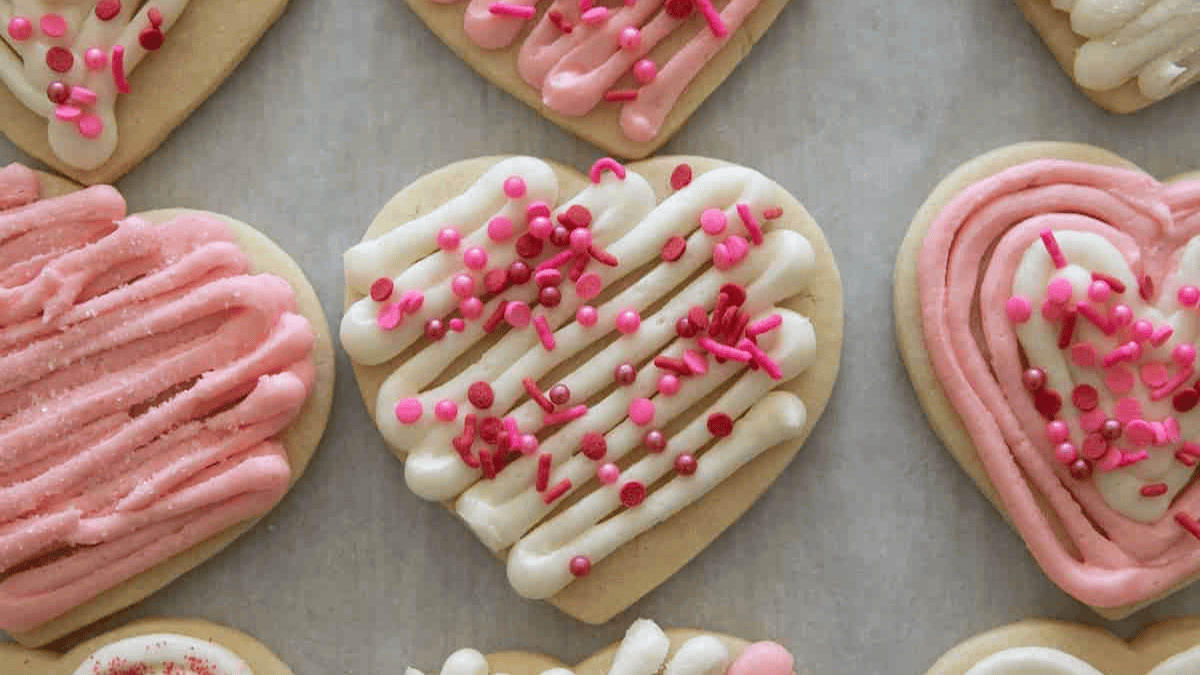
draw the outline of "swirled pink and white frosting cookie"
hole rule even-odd
[[[665,579],[749,507],[796,452],[828,398],[837,367],[841,335],[840,283],[820,231],[794,199],[772,181],[750,169],[694,158],[662,159],[626,166],[604,158],[585,176],[531,157],[470,160],[426,176],[388,203],[361,243],[345,254],[349,301],[341,328],[342,342],[354,361],[365,398],[387,443],[405,460],[407,485],[422,498],[446,502],[487,546],[507,559],[509,582],[522,596],[549,600],[583,620],[605,621]]]
[[[480,74],[543,113],[549,119],[616,156],[639,159],[661,147],[749,52],[785,5],[787,0],[623,0],[611,3],[591,0],[557,0],[540,6],[531,0],[409,0],[409,4],[433,31]]]
[[[1087,95],[1104,108],[1119,113],[1133,112],[1179,92],[1200,80],[1200,6],[1193,0],[1016,0],[1028,20],[1041,35],[1064,69]]]
[[[249,636],[236,630],[196,620],[163,619],[138,622],[86,642],[63,655],[27,649],[9,644],[0,644],[0,671],[8,675],[292,675],[292,671],[264,646]]]
[[[935,429],[953,453],[1010,518],[1047,574],[1068,593],[1111,616],[1123,615],[1193,580],[1200,570],[1200,495],[1192,481],[1200,456],[1200,371],[1196,359],[1200,314],[1200,181],[1194,177],[1161,183],[1115,156],[1091,147],[1062,144],[1026,144],[990,153],[958,169],[937,188],[913,223],[896,267],[896,313],[902,349],[921,401]]]
[[[440,670],[440,675],[490,675],[494,673],[513,675],[660,675],[793,675],[794,658],[782,645],[767,641],[750,644],[740,639],[713,633],[691,630],[662,630],[654,621],[639,619],[630,626],[621,642],[591,656],[576,666],[568,667],[546,656],[519,652],[507,652],[486,656],[473,649],[462,649],[449,656]],[[410,667],[405,675],[424,675]]]
[[[179,211],[130,215],[118,191],[105,185],[38,200],[41,178],[14,164],[0,172],[0,627],[30,645],[47,641],[138,600],[222,548],[278,502],[303,469],[323,430],[331,399],[331,349],[319,305],[301,272],[282,251],[245,225],[209,213]]]
[[[283,10],[287,0],[247,2],[220,0],[192,3],[187,0],[3,0],[0,9],[0,99],[0,128],[13,142],[73,179],[89,184],[111,182],[140,162],[223,80]]]

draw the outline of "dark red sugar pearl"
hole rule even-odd
[[[667,262],[673,262],[678,260],[685,253],[687,246],[687,241],[683,237],[677,236],[673,236],[664,243],[661,250],[661,259]]]
[[[614,379],[617,384],[624,386],[632,384],[636,379],[637,374],[635,368],[630,363],[622,363],[615,368],[614,373]]]
[[[1172,403],[1175,410],[1182,413],[1188,412],[1195,408],[1200,399],[1200,394],[1194,389],[1184,389],[1175,394],[1172,399]]]
[[[574,556],[569,563],[569,570],[574,577],[583,577],[589,574],[592,566],[590,559],[586,556]]]
[[[666,447],[666,439],[662,432],[658,430],[651,430],[644,435],[643,444],[649,453],[661,453]]]
[[[1034,406],[1042,416],[1048,420],[1055,420],[1062,407],[1062,397],[1055,391],[1043,388],[1034,392]]]
[[[1042,389],[1045,385],[1046,377],[1043,370],[1035,368],[1030,368],[1023,372],[1022,379],[1023,383],[1026,388],[1031,391],[1036,391]]]
[[[546,307],[552,308],[557,306],[561,303],[562,297],[561,291],[556,287],[552,286],[548,286],[540,289],[538,299],[539,304]]]
[[[676,334],[685,339],[695,337],[698,332],[694,325],[693,326],[686,316],[680,318],[676,323]]]
[[[482,442],[492,445],[498,443],[501,434],[504,430],[502,421],[496,417],[487,417],[480,421],[478,427],[478,432]]]
[[[716,437],[726,437],[732,432],[733,426],[733,421],[727,414],[721,413],[713,413],[708,418],[707,423],[707,427],[710,433]]]
[[[677,473],[684,476],[689,476],[694,474],[698,467],[698,463],[694,456],[687,454],[681,454],[675,459],[674,466]]]
[[[1099,432],[1102,438],[1109,440],[1115,440],[1121,437],[1122,433],[1122,425],[1120,421],[1115,419],[1107,419],[1102,424]]]
[[[670,177],[670,184],[673,189],[678,190],[689,185],[693,177],[693,171],[689,164],[685,163],[681,163],[674,168]],[[687,7],[686,12],[690,14],[691,8],[691,0],[687,0]],[[668,12],[671,8],[670,1],[668,4]],[[682,0],[675,0],[678,5]]]
[[[521,261],[515,261],[508,267],[507,276],[508,282],[513,285],[520,285],[528,282],[532,276],[532,271],[529,265]]]
[[[1090,411],[1096,408],[1099,402],[1099,395],[1096,389],[1089,385],[1084,384],[1075,387],[1072,393],[1072,401],[1076,408],[1082,411]]]
[[[63,104],[67,102],[70,96],[70,88],[64,83],[60,81],[52,81],[47,88],[47,96],[49,100],[57,104]]]
[[[1070,465],[1070,472],[1072,477],[1078,480],[1084,480],[1090,477],[1092,473],[1092,464],[1084,459],[1078,459]]]
[[[443,321],[435,318],[426,322],[424,329],[424,334],[426,338],[432,341],[436,341],[442,339],[445,335],[447,331],[447,327]]]
[[[515,250],[520,257],[527,258],[533,258],[537,256],[542,252],[544,245],[542,240],[530,234],[526,233],[517,239],[515,245]]]
[[[628,508],[632,508],[638,506],[644,501],[647,492],[645,486],[641,483],[637,481],[629,481],[623,485],[620,491],[620,498],[623,505]]]
[[[482,410],[490,408],[494,402],[494,393],[492,388],[487,382],[477,381],[469,386],[468,391],[468,401],[476,408]]]
[[[552,403],[556,405],[565,405],[570,399],[571,393],[569,389],[566,385],[560,383],[551,387],[548,393],[548,396]]]
[[[560,225],[555,227],[551,232],[549,239],[552,244],[558,247],[566,247],[569,243],[570,231],[565,227]]]
[[[607,452],[607,444],[603,435],[597,432],[588,432],[582,438],[580,444],[582,454],[589,459],[594,461],[598,461],[604,458]]]

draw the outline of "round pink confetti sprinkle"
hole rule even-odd
[[[1107,418],[1107,414],[1099,408],[1079,414],[1080,425],[1085,432],[1094,432],[1100,430]]]
[[[592,235],[589,229],[585,228],[576,228],[570,232],[569,241],[570,247],[577,252],[586,252],[592,244]]]
[[[452,279],[451,288],[455,295],[461,299],[468,299],[473,295],[475,288],[475,283],[472,277],[466,274],[459,274]]]
[[[413,424],[421,418],[423,411],[423,406],[419,399],[413,398],[407,398],[399,401],[395,407],[395,415],[398,421],[405,424]]]
[[[1200,289],[1194,286],[1184,286],[1179,289],[1177,296],[1178,302],[1185,307],[1195,307],[1200,300]]]
[[[49,13],[42,16],[39,23],[43,33],[52,38],[58,38],[65,35],[67,28],[67,22],[62,16],[55,14]]]
[[[509,276],[507,269],[491,269],[484,276],[484,287],[487,292],[492,293],[498,293],[505,289],[507,285]]]
[[[1081,451],[1084,456],[1089,459],[1097,459],[1105,455],[1108,451],[1109,447],[1107,442],[1103,437],[1093,432],[1086,437],[1082,446]]]
[[[1124,326],[1132,321],[1133,313],[1131,309],[1126,305],[1118,304],[1113,307],[1110,313],[1110,318],[1114,325],[1118,327]]]
[[[513,301],[507,304],[504,313],[505,320],[512,326],[517,327],[524,327],[530,324],[531,318],[531,311],[529,305],[523,302]]]
[[[1014,323],[1023,323],[1029,320],[1032,314],[1032,304],[1029,299],[1023,296],[1013,296],[1006,302],[1006,310],[1009,320]]]
[[[629,411],[629,418],[637,425],[642,426],[652,423],[655,413],[655,407],[652,401],[646,398],[637,398],[630,404]]]
[[[477,297],[471,297],[461,301],[459,307],[462,314],[466,319],[473,320],[478,318],[482,315],[483,309],[483,302]]]
[[[1114,415],[1119,422],[1126,424],[1142,417],[1142,408],[1140,402],[1135,398],[1122,398],[1117,401],[1114,408]]]
[[[370,288],[370,297],[377,302],[382,302],[391,297],[394,289],[394,284],[393,280],[387,277],[381,277],[373,282]]]
[[[108,21],[116,17],[121,9],[121,4],[120,0],[100,0],[95,7],[95,15],[103,21]]]
[[[98,138],[102,133],[104,126],[102,120],[97,116],[93,114],[84,114],[80,119],[78,123],[79,132],[83,136],[90,139]]]
[[[1129,422],[1125,427],[1124,437],[1136,448],[1143,448],[1153,444],[1155,437],[1154,432],[1150,424],[1143,420],[1138,419]]]
[[[641,59],[633,65],[633,73],[636,80],[641,84],[648,84],[654,81],[657,75],[657,68],[654,62],[649,59]]]
[[[513,223],[509,218],[502,216],[496,216],[489,221],[487,225],[487,230],[489,238],[496,242],[502,242],[508,240],[513,235],[514,227]]]
[[[676,376],[669,374],[664,374],[659,379],[657,387],[659,392],[666,396],[672,396],[678,393],[680,389],[680,381]]]
[[[1078,457],[1078,450],[1072,443],[1064,442],[1058,445],[1055,450],[1055,455],[1057,460],[1064,465],[1068,465],[1074,462]]]
[[[1166,365],[1158,362],[1150,362],[1143,364],[1140,368],[1141,379],[1149,386],[1156,388],[1166,383],[1170,376]]]
[[[103,50],[96,48],[90,48],[85,51],[84,58],[84,62],[88,69],[95,71],[104,70],[108,65],[108,59],[107,55]]]
[[[461,236],[457,229],[451,228],[442,228],[439,232],[436,238],[437,245],[443,250],[448,251],[452,251],[457,249],[461,240]]]
[[[1119,365],[1106,369],[1105,382],[1108,388],[1114,393],[1120,395],[1127,393],[1132,390],[1135,383],[1134,377],[1131,371],[1123,366]]]
[[[18,16],[11,19],[8,25],[8,33],[11,38],[17,42],[28,40],[32,35],[32,24],[27,18]]]
[[[616,327],[623,334],[628,335],[637,331],[640,326],[641,320],[639,314],[634,310],[624,310],[617,315],[616,320]]]
[[[424,301],[424,295],[421,291],[413,290],[409,290],[403,294],[400,301],[401,307],[406,314],[413,314],[417,312],[422,308]]]
[[[712,208],[704,210],[700,217],[700,224],[703,231],[710,235],[716,235],[721,233],[726,228],[727,222],[727,218],[724,212],[719,209]]]
[[[1139,320],[1134,322],[1131,328],[1131,335],[1132,339],[1138,342],[1143,342],[1149,339],[1153,334],[1153,324],[1145,320]]]
[[[633,26],[628,26],[620,30],[618,38],[618,43],[622,49],[631,50],[637,50],[641,45],[641,33],[639,29]]]
[[[463,259],[464,263],[469,269],[478,270],[482,270],[487,266],[488,258],[486,251],[479,247],[470,247],[464,252]]]
[[[1063,305],[1053,303],[1049,300],[1046,300],[1043,304],[1041,309],[1042,317],[1049,321],[1056,321],[1061,320],[1065,313],[1065,309]]]
[[[580,299],[585,300],[590,300],[596,297],[601,293],[602,287],[602,280],[597,274],[591,273],[586,273],[576,283],[575,290]],[[577,232],[583,230],[575,230]]]
[[[1068,279],[1062,277],[1058,277],[1050,281],[1047,287],[1047,298],[1050,302],[1060,305],[1067,303],[1071,298],[1073,290],[1071,283]]]
[[[619,479],[620,475],[620,471],[616,464],[610,463],[606,463],[599,466],[597,470],[597,476],[601,483],[608,485],[616,483]]]
[[[595,325],[598,320],[598,314],[596,309],[589,305],[583,305],[576,311],[576,318],[577,322],[585,327],[590,327]]]
[[[518,199],[522,197],[526,194],[526,182],[519,176],[514,175],[507,178],[503,184],[503,190],[506,196],[511,199]]]
[[[714,246],[712,257],[713,264],[717,269],[722,271],[730,269],[735,263],[734,259],[725,243],[719,243]]]
[[[1056,444],[1063,443],[1067,441],[1069,437],[1069,428],[1066,423],[1060,420],[1055,420],[1047,424],[1046,429],[1046,434],[1049,441]]]
[[[1194,345],[1187,343],[1182,343],[1173,348],[1172,357],[1175,362],[1185,367],[1191,365],[1195,361],[1196,355],[1196,349]]]
[[[554,228],[553,222],[548,217],[542,216],[538,216],[529,221],[529,233],[539,239],[545,239],[550,236]]]
[[[1088,291],[1088,297],[1094,302],[1100,303],[1106,301],[1109,297],[1111,293],[1111,288],[1106,282],[1097,280],[1092,282],[1089,286]]]
[[[1096,361],[1097,352],[1094,346],[1088,343],[1076,343],[1070,347],[1070,354],[1073,362],[1080,367],[1091,367]]]
[[[458,411],[458,407],[456,403],[448,399],[444,399],[435,403],[435,415],[439,420],[447,422],[452,421],[457,417]]]

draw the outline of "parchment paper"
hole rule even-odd
[[[758,168],[795,193],[824,228],[842,267],[847,315],[844,367],[829,409],[800,455],[763,500],[698,559],[624,615],[598,629],[575,623],[545,604],[517,600],[500,566],[443,508],[414,498],[403,485],[402,465],[387,452],[359,399],[343,354],[332,423],[307,475],[279,508],[232,548],[113,622],[157,615],[202,617],[251,632],[291,664],[297,675],[386,675],[409,665],[436,670],[451,651],[462,646],[540,650],[573,662],[619,638],[632,619],[647,615],[664,625],[702,627],[750,638],[775,638],[795,651],[801,672],[921,675],[944,650],[970,635],[1021,618],[1041,616],[1098,623],[1127,636],[1156,618],[1200,612],[1200,585],[1117,624],[1107,624],[1048,582],[1014,535],[929,431],[896,352],[889,283],[897,247],[913,214],[934,184],[962,161],[994,147],[1026,139],[1081,141],[1110,148],[1163,178],[1200,167],[1200,87],[1130,118],[1105,114],[1079,93],[1008,0],[890,2],[794,0],[751,55],[663,152],[708,155]],[[335,327],[343,294],[340,253],[357,240],[381,204],[415,177],[466,156],[520,152],[587,167],[599,154],[478,77],[433,38],[400,0],[294,0],[287,13],[220,91],[143,164],[118,183],[134,210],[183,205],[227,213],[267,232],[307,270]],[[0,138],[0,162],[29,161]]]

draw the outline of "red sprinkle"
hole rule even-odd
[[[119,13],[121,9],[121,4],[120,0],[100,0],[95,7],[95,15],[102,21],[109,21],[116,17]]]
[[[575,256],[575,252],[569,249],[563,250],[539,264],[535,269],[538,272],[551,269],[556,269],[560,267]]]
[[[548,488],[552,459],[552,455],[548,453],[543,453],[539,455],[536,479],[536,488],[538,492],[543,492]]]
[[[1172,403],[1175,410],[1182,413],[1188,412],[1195,408],[1200,401],[1200,393],[1193,389],[1185,389],[1175,394],[1172,400]]]
[[[1168,489],[1165,483],[1157,483],[1143,486],[1140,490],[1141,495],[1147,497],[1155,497],[1160,496],[1166,493]]]
[[[744,303],[746,299],[746,293],[744,287],[735,283],[728,283],[721,286],[719,290],[719,294],[725,294],[727,303],[734,306],[741,307]]]
[[[1112,291],[1119,294],[1125,292],[1126,288],[1122,282],[1114,277],[1100,272],[1092,272],[1092,280],[1101,281],[1108,285]]]
[[[1058,339],[1057,345],[1059,349],[1065,349],[1071,344],[1074,330],[1078,315],[1076,312],[1068,312],[1063,318]]]
[[[763,242],[763,233],[761,227],[746,203],[739,203],[736,207],[739,215],[745,227],[750,235],[751,240],[754,245],[761,245]]]
[[[693,178],[692,168],[686,163],[681,163],[674,168],[670,177],[670,185],[672,189],[679,190],[690,184]],[[671,3],[668,1],[668,10],[669,12]],[[690,13],[690,0],[688,2]]]
[[[508,266],[507,275],[508,284],[515,285],[521,285],[527,283],[532,276],[532,270],[526,263],[519,261],[515,261]]]
[[[694,7],[693,0],[668,0],[666,4],[666,11],[671,17],[679,20],[686,19],[692,12]]]
[[[1197,465],[1197,460],[1181,450],[1179,450],[1174,455],[1176,459],[1187,467],[1191,467]]]
[[[691,323],[686,316],[685,316],[676,321],[676,332],[678,336],[686,339],[691,338],[696,336],[698,331],[696,329]]]
[[[543,347],[547,351],[552,351],[556,348],[556,344],[553,333],[550,329],[547,319],[541,315],[537,315],[533,321],[535,330]]]
[[[572,487],[572,482],[568,479],[566,477],[543,495],[543,499],[544,503],[548,504],[552,503],[568,491]]]
[[[1176,521],[1186,530],[1191,534],[1198,539],[1200,539],[1200,523],[1198,523],[1185,513],[1180,512],[1175,515]]]
[[[628,508],[632,508],[641,504],[645,499],[647,491],[645,486],[641,483],[637,481],[629,481],[623,485],[620,491],[620,498],[623,505]]]
[[[592,218],[591,212],[585,207],[578,204],[570,206],[565,212],[559,214],[557,217],[558,222],[569,229],[586,228],[591,224]]]
[[[661,259],[667,262],[673,262],[679,260],[685,252],[687,247],[687,241],[683,237],[677,236],[673,236],[664,243],[661,252]]]
[[[165,36],[161,30],[156,27],[144,29],[139,35],[139,42],[142,47],[148,51],[155,51],[161,48],[165,41]]]
[[[490,416],[483,419],[479,424],[479,436],[485,443],[493,445],[497,444],[500,436],[503,431],[503,423],[499,418]]]
[[[566,34],[571,34],[573,30],[573,27],[570,22],[566,21],[563,14],[556,10],[547,13],[547,17],[551,23],[553,25]]]
[[[694,474],[699,466],[694,456],[687,454],[680,454],[675,460],[674,465],[677,473],[684,476],[689,476]]]
[[[494,392],[491,386],[487,382],[481,381],[477,381],[470,385],[468,389],[468,400],[476,409],[485,410],[491,407],[494,402]]]
[[[479,453],[479,460],[484,478],[490,480],[495,478],[497,474],[496,467],[493,460],[493,456],[492,452],[486,449],[481,449]]]
[[[593,244],[588,248],[588,254],[602,264],[611,267],[617,267],[619,263],[618,259],[613,255]]]
[[[726,437],[732,433],[733,426],[733,422],[727,414],[721,413],[713,413],[708,418],[707,423],[707,427],[710,433],[716,437]]]
[[[607,452],[607,444],[603,435],[593,431],[585,434],[581,440],[581,451],[584,456],[594,461],[598,461],[604,458]]]
[[[554,413],[554,405],[548,400],[532,378],[523,378],[522,383],[525,390],[532,400],[547,413]]]
[[[382,302],[386,300],[392,295],[394,288],[394,284],[391,278],[381,277],[371,284],[370,291],[370,297],[377,302]]]
[[[783,216],[783,208],[779,206],[775,206],[765,209],[763,212],[763,217],[767,220],[775,220]]]
[[[638,94],[638,90],[611,90],[603,93],[603,100],[610,102],[625,102],[637,100]]]
[[[654,365],[661,369],[667,370],[681,376],[687,376],[692,374],[691,370],[685,362],[681,359],[664,356],[658,356],[653,361]]]
[[[687,317],[690,323],[700,331],[704,331],[708,329],[709,325],[709,318],[703,307],[698,306],[694,306],[689,309]]]
[[[567,276],[570,281],[575,282],[581,278],[586,270],[590,257],[587,253],[579,253],[576,256],[573,264]]]
[[[1072,402],[1078,409],[1085,412],[1093,410],[1096,408],[1099,402],[1099,395],[1096,389],[1089,385],[1084,384],[1075,387],[1072,393]]]
[[[581,404],[566,410],[560,410],[545,416],[543,420],[543,426],[554,426],[566,423],[583,416],[587,413],[588,408],[585,404]]]
[[[1048,228],[1039,233],[1044,245],[1056,268],[1059,269],[1066,267],[1067,262],[1055,237],[1052,231]]]
[[[504,319],[505,311],[508,305],[508,301],[501,301],[493,312],[485,322],[483,326],[486,333],[492,333]]]
[[[49,49],[46,54],[45,59],[47,65],[53,72],[64,73],[70,71],[74,64],[74,56],[71,51],[62,47],[56,46]]]
[[[496,294],[501,292],[508,287],[508,273],[506,269],[491,269],[484,276],[484,288],[490,293]]]
[[[1107,318],[1091,305],[1085,301],[1082,301],[1077,304],[1077,312],[1092,323],[1106,335],[1112,335],[1115,329],[1110,323]]]
[[[1059,394],[1047,388],[1043,388],[1034,392],[1034,406],[1043,417],[1051,421],[1055,419],[1062,407],[1062,399]]]
[[[582,577],[586,576],[590,573],[592,565],[590,559],[586,556],[574,556],[569,563],[569,570],[574,577]]]
[[[537,257],[542,251],[544,247],[544,241],[531,234],[527,233],[520,236],[515,243],[515,250],[520,257],[528,259]]]
[[[1139,280],[1139,296],[1144,300],[1150,300],[1154,293],[1154,285],[1152,279],[1147,275],[1143,275]]]

